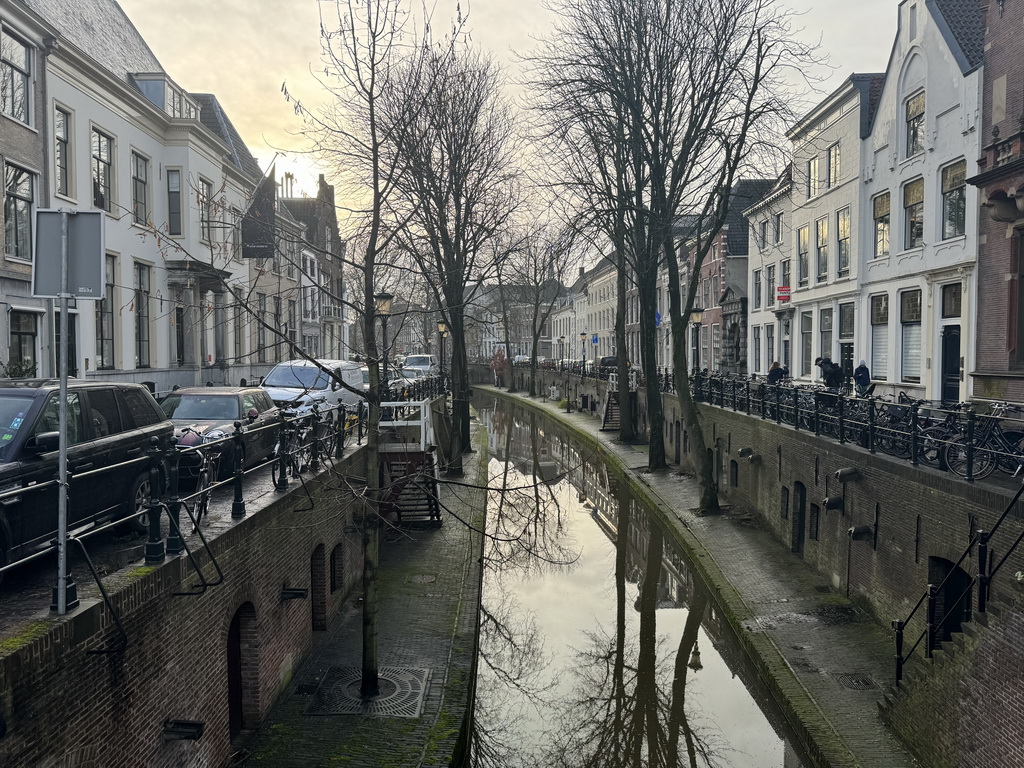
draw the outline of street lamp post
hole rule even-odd
[[[381,317],[382,323],[382,336],[383,336],[381,357],[382,363],[383,395],[380,400],[386,399],[388,389],[387,364],[388,353],[387,332],[387,319],[392,307],[393,294],[383,292],[375,295],[375,306],[377,314]]]
[[[700,331],[703,313],[702,308],[698,308],[691,311],[690,318],[693,330],[693,361],[692,370],[695,375],[699,373],[700,367],[699,353]]]
[[[439,364],[442,389],[446,388],[445,387],[444,361],[445,359],[445,340],[448,334],[447,325],[442,319],[437,322],[437,327],[440,343],[440,355]]]
[[[568,372],[565,368],[564,362],[565,352],[565,335],[559,337],[559,369],[566,370],[565,385],[566,413],[571,413],[571,399],[569,396],[569,387],[570,381]]]
[[[585,376],[586,371],[585,368],[585,359],[586,355],[585,351],[586,347],[586,332],[580,332],[581,346],[581,377]]]

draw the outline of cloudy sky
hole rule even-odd
[[[215,93],[258,160],[265,167],[279,149],[287,152],[279,163],[278,179],[284,170],[296,172],[296,192],[315,190],[315,163],[299,154],[301,142],[295,135],[300,122],[281,94],[282,82],[306,104],[314,104],[322,95],[309,70],[319,68],[319,8],[317,0],[177,0],[162,3],[151,0],[118,0],[173,80],[189,91]],[[802,41],[820,44],[832,67],[817,74],[826,80],[817,87],[827,94],[851,72],[883,71],[895,32],[897,0],[791,0]],[[542,0],[478,0],[461,4],[473,41],[495,53],[499,60],[514,68],[514,52],[529,51],[535,37],[547,35],[553,17]],[[455,14],[457,0],[436,0],[434,29],[442,29]],[[333,8],[333,0],[322,0],[326,14]]]

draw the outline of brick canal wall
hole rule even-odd
[[[41,620],[22,636],[0,644],[0,766],[52,765],[161,766],[226,764],[230,756],[230,721],[247,728],[259,725],[330,615],[335,615],[360,578],[362,561],[359,535],[352,521],[353,495],[326,471],[271,502],[213,538],[211,547],[226,579],[199,596],[175,596],[192,590],[197,580],[186,558],[169,559],[157,567],[139,567],[106,582],[129,639],[123,653],[94,653],[120,644],[117,630],[102,602],[85,605],[68,620]],[[162,730],[167,719],[202,721],[206,730],[199,741],[164,741]],[[365,454],[357,450],[336,466],[344,476],[365,476]],[[282,599],[283,586],[310,589],[306,599]],[[217,577],[205,552],[198,553],[205,577],[212,581]],[[229,676],[229,657],[238,674]]]
[[[977,575],[977,554],[965,558],[959,573],[953,567],[966,549],[973,529],[989,530],[1012,499],[1015,487],[968,483],[950,474],[920,467],[860,448],[724,408],[701,404],[706,443],[713,453],[722,502],[752,511],[781,543],[801,555],[831,587],[856,599],[884,625],[907,617],[930,583],[939,584],[950,570],[967,580]],[[886,697],[881,715],[924,764],[936,768],[983,765],[1024,765],[1024,648],[1019,640],[1024,634],[1024,590],[1013,574],[1024,571],[1024,548],[1012,554],[994,580],[994,603],[985,615],[967,624],[927,662],[919,646],[899,688]],[[582,393],[597,399],[596,414],[601,414],[608,384],[543,370],[537,390],[547,396],[553,384],[561,397],[567,388],[577,407]],[[669,460],[691,470],[688,441],[675,396],[665,394],[664,400],[666,453]],[[1024,527],[1024,504],[1018,503],[991,542],[996,557],[1002,559]],[[925,629],[926,611],[923,604],[907,628],[904,651],[908,651]],[[938,607],[953,606],[969,582],[955,584],[939,596]],[[845,483],[835,474],[844,468],[857,470]],[[646,415],[645,393],[639,392],[639,411]],[[482,370],[477,381],[493,383]],[[885,687],[895,678],[876,682]],[[528,372],[516,370],[522,380]]]

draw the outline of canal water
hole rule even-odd
[[[565,433],[539,415],[499,401],[477,405],[488,432],[490,454],[488,515],[480,651],[473,743],[473,768],[574,766],[730,768],[802,768],[805,764],[716,603],[656,518],[596,456],[567,441]]]

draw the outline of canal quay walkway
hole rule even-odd
[[[737,621],[741,641],[749,653],[756,654],[755,663],[789,719],[799,718],[800,724],[790,724],[811,743],[808,749],[815,764],[835,768],[858,765],[864,768],[907,768],[918,764],[879,719],[877,706],[894,677],[894,642],[878,623],[828,586],[825,580],[758,525],[748,512],[729,510],[720,515],[698,516],[694,511],[700,497],[694,479],[672,470],[647,474],[647,447],[619,443],[615,432],[599,432],[600,420],[587,413],[566,413],[550,400],[509,393],[491,386],[475,386],[475,390],[525,404],[566,425],[585,442],[596,444],[625,470],[635,491],[658,507],[729,614]]]
[[[381,540],[378,591],[378,656],[381,673],[382,708],[389,709],[392,716],[365,714],[309,714],[323,694],[322,682],[340,678],[339,670],[360,670],[362,649],[362,606],[360,594],[354,594],[341,613],[333,618],[296,672],[258,732],[239,742],[241,748],[231,765],[278,768],[312,768],[342,765],[352,768],[444,768],[450,765],[471,699],[475,665],[477,619],[482,579],[482,536],[486,498],[485,491],[467,486],[487,479],[486,431],[479,426],[475,444],[484,449],[464,456],[465,477],[456,485],[440,484],[443,526],[386,528]],[[409,680],[402,672],[429,670],[429,677],[418,717],[413,696],[401,684],[393,696],[387,697],[388,670],[397,670],[394,680]]]

